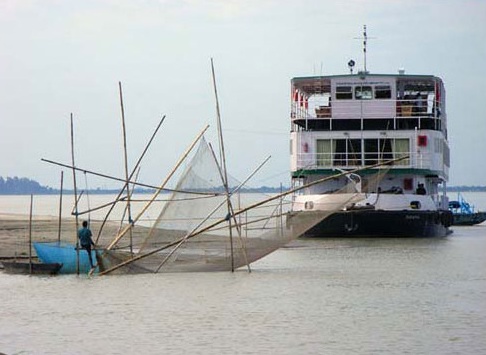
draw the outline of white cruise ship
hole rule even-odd
[[[311,237],[426,237],[447,235],[452,221],[445,192],[450,162],[449,148],[447,138],[447,121],[444,84],[440,77],[429,75],[412,75],[400,70],[395,74],[375,74],[364,71],[353,74],[354,61],[349,61],[350,73],[343,75],[296,77],[291,80],[291,174],[294,187],[306,184],[347,171],[351,171],[394,159],[403,158],[392,165],[361,170],[354,174],[329,179],[304,189],[294,197],[292,210],[296,212],[323,211],[336,206],[336,198],[348,202],[304,234]],[[350,181],[354,181],[355,192],[349,189]]]

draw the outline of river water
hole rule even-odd
[[[246,271],[209,273],[191,273],[96,277],[77,276],[37,277],[0,274],[0,353],[11,354],[261,354],[486,354],[486,223],[470,227],[454,227],[454,233],[445,238],[421,239],[301,239],[253,264],[251,274]],[[28,211],[28,198],[6,199],[0,199],[0,213],[7,212],[5,206],[22,206],[23,212]],[[464,194],[467,200],[482,210],[486,210],[486,193]]]

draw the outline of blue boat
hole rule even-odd
[[[453,215],[453,225],[460,226],[473,225],[483,223],[486,219],[486,212],[476,212],[474,206],[469,204],[462,196],[459,193],[457,201],[449,201],[449,209]]]
[[[38,257],[42,262],[47,264],[56,263],[62,264],[62,266],[58,273],[65,274],[73,274],[77,273],[77,252],[76,247],[74,244],[63,242],[37,242],[33,244]],[[79,249],[79,273],[88,273],[91,269],[87,252],[83,249]],[[96,252],[92,249],[92,259],[96,264]],[[96,267],[95,272],[99,272],[98,267]]]

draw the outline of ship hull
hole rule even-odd
[[[362,210],[352,211],[342,211],[334,213],[303,234],[302,237],[324,238],[329,237],[383,237],[381,238],[412,237],[422,238],[431,237],[444,237],[450,233],[449,227],[452,222],[452,214],[448,211],[409,211]]]
[[[475,212],[477,213],[462,214],[458,213],[454,213],[453,216],[453,225],[462,226],[470,226],[482,223],[482,222],[486,221],[486,212]]]

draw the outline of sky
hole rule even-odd
[[[71,164],[70,113],[74,118],[74,145],[76,165],[81,168],[123,178],[125,173],[118,81],[122,83],[126,125],[129,168],[133,167],[162,116],[167,116],[141,167],[139,180],[149,184],[160,184],[198,133],[209,123],[208,140],[216,143],[216,110],[209,59],[214,59],[228,167],[230,175],[243,180],[270,155],[270,160],[254,177],[250,186],[289,186],[290,79],[299,76],[346,74],[348,60],[355,59],[358,69],[363,67],[361,29],[366,23],[369,35],[367,69],[373,73],[396,73],[399,67],[409,73],[441,76],[446,85],[449,140],[451,151],[450,185],[486,185],[486,92],[484,86],[486,55],[486,0],[350,0],[345,2],[336,0],[245,0],[84,0],[0,0],[0,176],[28,177],[50,187],[59,187],[61,168],[44,162],[41,158]],[[117,187],[112,180],[78,176],[82,187]],[[69,177],[64,186],[73,186]]]

